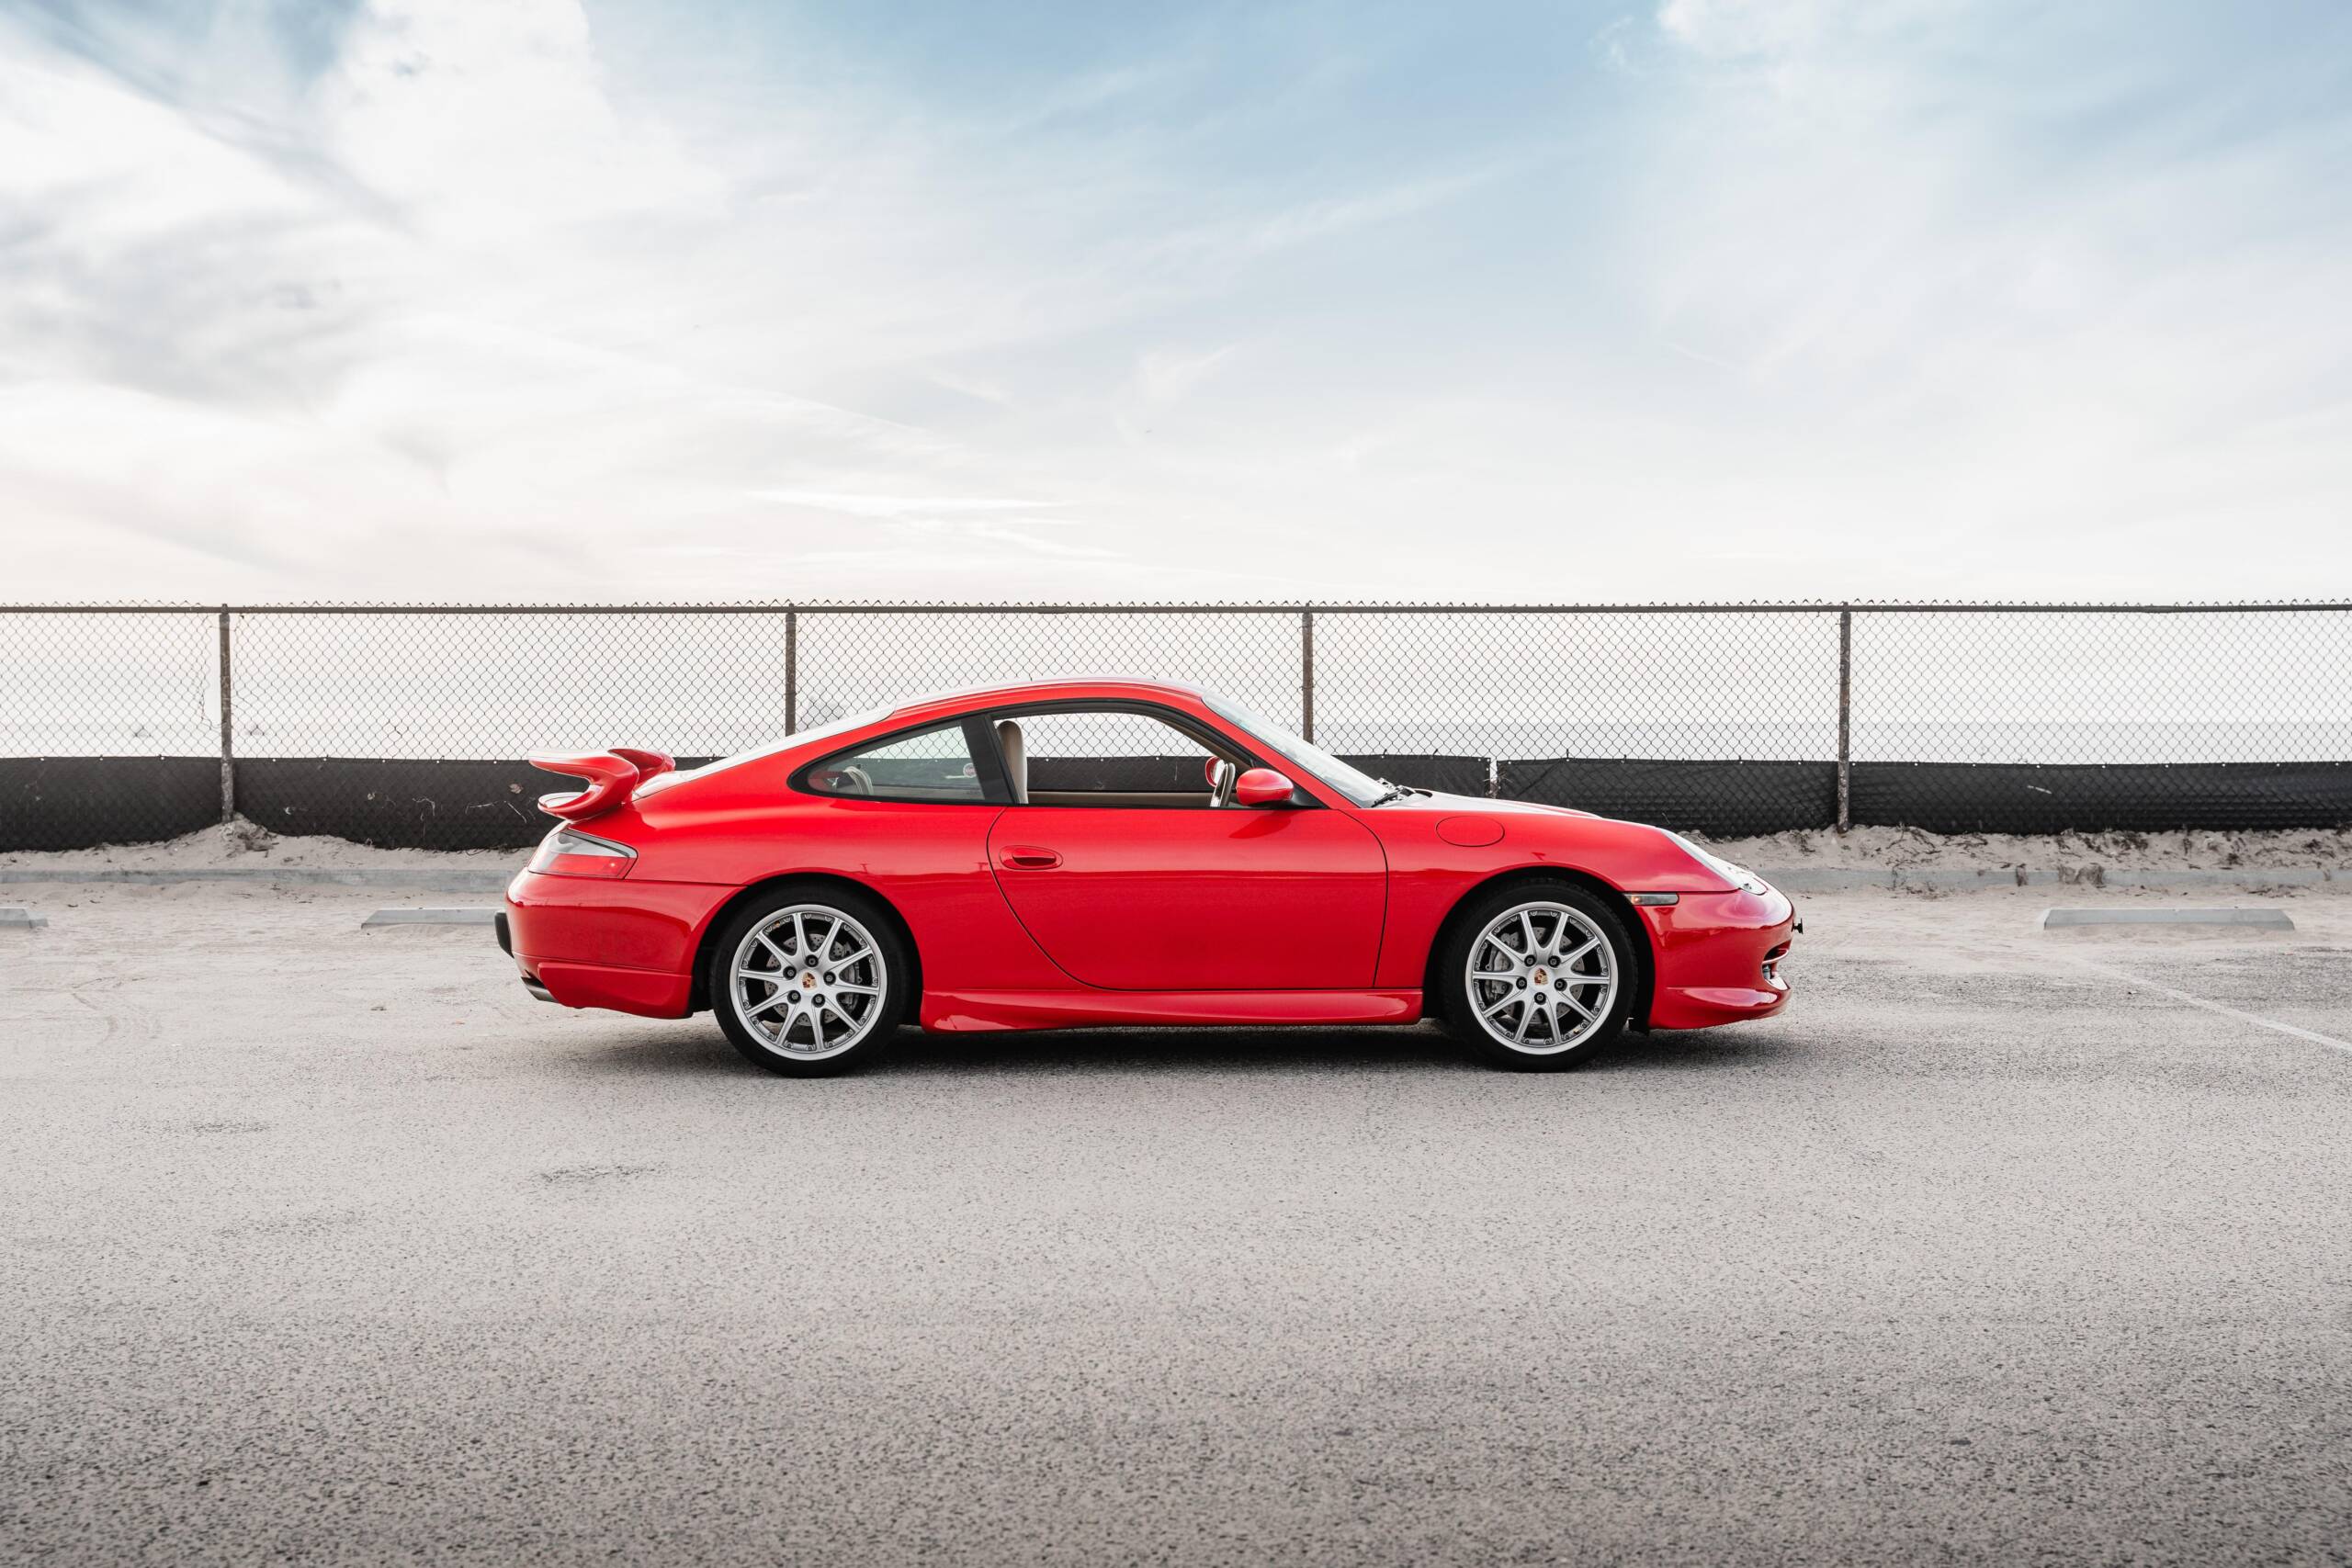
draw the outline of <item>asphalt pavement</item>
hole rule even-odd
[[[711,1026],[571,1012],[529,999],[482,930],[358,927],[382,896],[313,887],[12,887],[50,926],[0,934],[0,1561],[1094,1563],[2346,1562],[2352,1529],[2352,895],[2281,895],[2296,931],[2041,933],[2049,891],[1809,897],[1788,1012],[1761,1024],[1635,1041],[1585,1070],[1548,1077],[1483,1070],[1430,1031],[1145,1032],[903,1040],[876,1069],[834,1081],[780,1081],[742,1066]]]

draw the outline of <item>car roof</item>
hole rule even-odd
[[[675,785],[807,748],[818,741],[854,736],[860,731],[948,717],[977,709],[1069,699],[1150,700],[1185,696],[1205,704],[1205,694],[1195,685],[1121,676],[1090,676],[978,686],[918,696],[894,707],[873,707],[697,767],[663,773],[637,792],[640,795],[665,792]]]
[[[1204,695],[1201,688],[1191,684],[1124,676],[1109,675],[1066,677],[1028,682],[978,686],[914,697],[889,712],[889,718],[898,719],[1037,701],[1097,698],[1157,699],[1182,697],[1201,700]]]

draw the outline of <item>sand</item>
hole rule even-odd
[[[379,848],[333,837],[279,835],[242,818],[232,824],[205,829],[172,840],[56,852],[0,852],[0,867],[15,870],[92,870],[105,868],[147,871],[262,868],[277,865],[311,868],[419,867],[494,869],[520,865],[529,858],[529,849],[440,852]]]
[[[1766,873],[1799,868],[1852,867],[1865,869],[1995,868],[2060,869],[2093,866],[2144,871],[2301,868],[2352,869],[2352,829],[2280,831],[2063,834],[2038,836],[1929,834],[1914,829],[1857,828],[1843,837],[1827,830],[1792,831],[1761,837],[1713,840],[1690,835],[1724,857]],[[520,865],[530,853],[525,849],[451,852],[378,848],[324,836],[284,836],[241,819],[231,827],[209,829],[169,840],[61,852],[0,852],[0,866],[17,870],[264,868],[274,865],[344,869],[379,866],[495,869]]]
[[[1999,868],[2055,869],[2097,865],[2120,870],[2159,871],[2352,867],[2352,829],[2067,833],[2030,836],[1985,834],[1939,835],[1905,828],[1866,827],[1841,836],[1830,830],[1800,830],[1751,838],[1712,840],[1690,835],[1720,855],[1760,871],[1821,867],[1953,869]]]

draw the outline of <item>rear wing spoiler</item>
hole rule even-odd
[[[531,766],[546,772],[586,780],[586,787],[573,792],[555,792],[538,797],[538,809],[560,819],[577,821],[600,814],[627,801],[641,783],[675,768],[674,758],[657,751],[626,748],[615,748],[601,753],[560,755],[535,754],[526,759]]]

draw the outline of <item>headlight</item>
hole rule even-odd
[[[1740,866],[1710,852],[1679,835],[1669,832],[1666,835],[1695,861],[1740,889],[1752,895],[1762,896],[1770,891],[1769,885],[1760,877]]]

